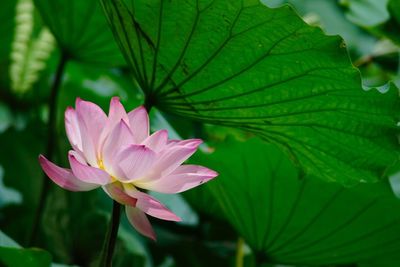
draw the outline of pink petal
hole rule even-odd
[[[72,191],[88,191],[96,188],[100,185],[89,183],[83,182],[77,178],[72,174],[71,170],[62,168],[56,165],[49,161],[42,155],[39,156],[39,161],[43,170],[50,179],[58,185],[63,188]]]
[[[102,158],[104,166],[108,173],[117,178],[120,173],[116,170],[116,166],[115,166],[118,162],[115,160],[118,153],[119,152],[128,145],[133,143],[133,139],[132,134],[128,126],[125,121],[121,120],[118,125],[117,124],[105,141],[102,153]]]
[[[204,167],[196,165],[181,165],[177,169],[167,176],[163,177],[159,179],[150,181],[146,183],[135,182],[135,186],[137,187],[151,190],[163,193],[179,193],[185,191],[209,181],[218,175],[218,173],[214,171]]]
[[[84,117],[86,123],[90,124],[94,124],[95,122],[99,122],[103,123],[105,122],[107,117],[103,110],[97,105],[96,104],[89,101],[85,101],[81,99],[78,97],[75,102],[76,108],[76,112]]]
[[[110,105],[109,114],[105,124],[103,132],[101,133],[100,142],[100,148],[98,149],[102,150],[102,146],[103,146],[105,141],[110,134],[111,134],[114,129],[120,122],[122,120],[127,124],[129,129],[129,119],[123,106],[120,102],[119,97],[113,97],[110,101]]]
[[[136,206],[138,208],[147,214],[160,219],[172,221],[181,221],[181,219],[157,200],[149,195],[145,193],[139,191],[132,186],[124,184],[124,188],[126,193],[132,197],[137,199]]]
[[[109,115],[108,117],[110,122],[115,125],[119,123],[119,121],[124,120],[129,126],[129,119],[125,110],[123,106],[120,102],[120,101],[119,97],[113,97],[110,102],[110,106]],[[111,129],[113,128],[112,126]]]
[[[142,143],[142,144],[152,149],[153,151],[158,152],[162,150],[166,146],[168,139],[168,131],[166,130],[160,130],[147,137]]]
[[[142,211],[137,208],[129,207],[131,206],[126,206],[125,208],[127,217],[132,226],[140,233],[149,238],[155,241],[156,240],[156,236],[154,231],[146,215]]]
[[[149,135],[149,120],[147,110],[142,106],[135,109],[128,113],[129,121],[135,140],[135,143],[139,144],[143,142]]]
[[[87,165],[87,164],[85,159],[81,153],[81,152],[73,150],[70,150],[69,153],[70,154],[74,156],[77,161],[83,164]]]
[[[99,141],[101,133],[107,120],[107,117],[103,110],[100,107],[93,103],[88,101],[84,101],[77,97],[76,104],[76,112],[79,120],[80,117],[82,121],[86,126],[87,134],[92,140],[97,155],[99,151]],[[79,124],[81,129],[82,127],[81,123],[78,119]]]
[[[98,167],[97,157],[97,153],[96,150],[95,141],[91,135],[89,130],[87,126],[84,122],[83,117],[78,114],[78,122],[80,126],[80,130],[82,141],[82,153],[84,157],[86,162],[87,162],[92,166]]]
[[[171,149],[175,147],[188,146],[199,146],[202,142],[202,140],[200,139],[192,139],[178,140],[170,139],[172,140],[168,140],[166,148]]]
[[[119,168],[116,170],[118,179],[124,182],[131,182],[136,179],[140,178],[144,175],[149,172],[149,170],[154,163],[156,158],[156,153],[151,150],[143,145],[131,145],[119,153],[118,154],[115,161]]]
[[[80,128],[78,122],[77,116],[75,111],[72,107],[68,107],[65,112],[65,127],[67,136],[70,143],[72,147],[76,150],[82,151],[82,141],[80,132]]]
[[[117,182],[103,186],[103,190],[113,199],[120,203],[120,204],[127,205],[134,207],[136,206],[137,199],[134,198],[125,193],[123,189],[121,184]]]
[[[162,152],[160,156],[152,168],[150,173],[146,174],[144,178],[136,181],[142,183],[146,183],[160,178],[166,176],[172,172],[193,154],[197,149],[202,140],[194,139],[189,140],[175,144],[170,148],[165,148]]]
[[[73,174],[79,179],[85,182],[90,183],[104,185],[110,183],[112,179],[108,173],[100,169],[93,167],[89,166],[86,164],[84,164],[75,158],[74,153],[69,152],[69,160]]]

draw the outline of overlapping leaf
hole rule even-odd
[[[147,100],[163,110],[205,122],[241,128],[255,133],[265,139],[284,147],[308,172],[326,180],[338,181],[344,184],[375,181],[382,176],[386,167],[398,159],[395,133],[399,104],[396,88],[383,94],[375,90],[363,91],[358,71],[350,63],[342,40],[337,37],[327,37],[317,28],[308,26],[289,8],[270,9],[253,0],[233,1],[218,0],[164,1],[158,0],[144,1],[101,0],[117,40],[127,60],[132,67],[135,78],[147,95]]]
[[[378,24],[382,23],[388,19],[389,19],[389,13],[387,7],[389,0],[382,0],[378,1],[374,0],[345,0],[340,2],[340,4],[348,9],[346,13],[347,18],[356,24],[362,25],[367,27],[370,26],[374,26]]]
[[[39,249],[24,249],[20,248],[0,247],[0,264],[3,266],[13,266],[36,267],[49,267],[51,263],[51,255],[47,252],[43,250]]]
[[[390,18],[386,21],[380,25],[379,25],[374,29],[372,29],[372,31],[378,34],[386,36],[398,45],[400,45],[400,30],[399,32],[400,24],[400,0],[390,0],[388,6],[388,10],[390,14]]]
[[[47,251],[35,248],[27,249],[22,248],[21,246],[1,231],[0,232],[0,266],[13,266],[36,267],[43,267],[50,266],[51,260],[51,255]]]
[[[300,178],[292,162],[274,145],[265,143],[256,138],[245,142],[228,141],[215,146],[215,151],[211,154],[197,154],[196,163],[206,164],[220,173],[219,177],[205,186],[219,203],[228,219],[239,233],[255,251],[268,262],[317,265],[367,262],[372,258],[383,258],[396,266],[400,263],[400,257],[397,252],[400,248],[400,201],[394,197],[387,184],[381,183],[369,185],[360,185],[351,189],[342,187],[335,183],[327,183],[314,177]]]
[[[98,0],[60,0],[56,1],[50,0],[34,0],[35,5],[38,9],[44,21],[50,29],[57,40],[61,50],[69,56],[77,60],[87,62],[110,66],[120,65],[124,63],[122,56],[116,44],[108,27],[100,6]]]

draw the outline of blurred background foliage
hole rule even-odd
[[[400,266],[400,201],[396,199],[387,181],[347,188],[335,183],[326,183],[314,177],[305,177],[278,147],[264,142],[245,131],[206,124],[179,117],[153,109],[151,113],[152,130],[167,128],[173,137],[188,138],[196,136],[207,142],[190,162],[207,166],[218,171],[220,175],[216,180],[191,191],[175,196],[155,195],[184,219],[180,224],[153,220],[159,241],[154,243],[137,234],[124,217],[119,231],[114,266],[162,267],[213,266],[358,266],[363,267]],[[78,1],[9,0],[0,2],[0,113],[0,263],[7,266],[96,266],[111,208],[111,201],[101,190],[83,193],[71,193],[51,185],[34,247],[30,241],[43,181],[43,175],[36,157],[46,149],[50,90],[62,55],[68,55],[57,98],[56,137],[55,161],[66,167],[66,154],[69,148],[64,129],[63,112],[67,106],[73,106],[76,97],[95,102],[107,111],[110,97],[118,95],[128,111],[144,102],[144,96],[132,76],[114,39],[99,2],[95,0]],[[327,35],[339,35],[344,39],[353,64],[360,70],[364,87],[384,87],[391,81],[400,86],[399,50],[400,42],[400,0],[348,0],[332,1],[310,0],[262,0],[264,4],[272,8],[288,4],[309,24],[321,27]]]

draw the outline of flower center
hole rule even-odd
[[[97,162],[100,169],[105,171],[105,169],[104,164],[102,159],[98,159],[98,162]]]
[[[102,159],[99,159],[98,161],[98,165],[99,169],[100,169],[107,172],[109,174],[105,169],[105,167]],[[115,182],[119,180],[114,177],[115,176],[110,175],[111,177],[112,182]]]

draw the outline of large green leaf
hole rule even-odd
[[[51,255],[46,251],[39,249],[32,248],[28,249],[21,248],[21,246],[1,231],[0,232],[0,266],[14,267],[18,267],[22,266],[27,267],[41,267],[50,266],[51,260]]]
[[[35,5],[38,9],[44,21],[55,36],[62,51],[75,60],[105,65],[120,65],[124,63],[123,58],[116,44],[108,27],[100,6],[98,0],[60,0],[56,1],[48,0],[34,0]]]
[[[329,264],[341,264],[357,262],[365,262],[372,258],[382,257],[400,265],[400,254],[394,253],[400,249],[400,201],[394,197],[388,185],[383,183],[359,185],[353,188],[344,188],[335,183],[328,183],[312,177],[301,178],[290,160],[275,146],[254,138],[245,142],[237,142],[230,140],[215,146],[215,150],[212,154],[196,153],[195,163],[205,164],[220,173],[219,177],[204,186],[209,189],[224,211],[225,215],[239,233],[260,257],[269,262],[318,265]]]
[[[23,266],[26,267],[43,267],[50,266],[51,262],[51,255],[46,251],[39,249],[32,249],[14,248],[0,247],[0,263],[2,266],[15,267]]]
[[[39,249],[24,249],[18,248],[0,247],[0,265],[4,266],[13,267],[18,267],[22,266],[27,267],[45,267],[51,265],[51,255],[47,252],[43,250]]]
[[[280,5],[287,3],[293,6],[298,13],[306,20],[313,25],[318,25],[329,35],[340,35],[344,40],[352,58],[352,59],[356,60],[360,57],[371,54],[377,40],[366,31],[360,25],[356,25],[347,19],[346,14],[345,14],[337,1],[304,0],[279,0],[281,1]],[[262,2],[268,6],[270,6],[275,1],[267,0],[262,0]]]
[[[328,35],[338,34],[345,40],[349,53],[354,65],[358,67],[361,73],[363,84],[369,87],[381,86],[391,80],[396,80],[397,71],[399,58],[397,53],[398,49],[392,44],[380,37],[383,33],[371,35],[371,28],[365,28],[365,25],[372,22],[376,23],[385,19],[384,13],[381,9],[386,9],[386,1],[376,1],[372,4],[370,0],[364,1],[353,0],[339,1],[301,0],[281,0],[283,1],[292,4],[305,20],[314,25],[319,24]],[[356,22],[354,23],[349,20],[349,16],[358,16],[358,21],[363,21],[362,16],[371,17],[363,23]],[[346,12],[341,8],[340,3],[348,6],[350,11]],[[262,0],[265,4],[270,5],[272,0]],[[361,5],[364,6],[359,10],[356,8]],[[381,10],[377,12],[375,9]],[[353,14],[348,15],[349,12]]]
[[[338,181],[344,184],[375,181],[382,176],[386,167],[398,159],[395,135],[399,104],[396,88],[383,94],[375,90],[363,91],[358,71],[350,63],[342,40],[337,37],[325,36],[320,29],[308,26],[288,7],[270,9],[254,0],[232,1],[219,0],[211,1],[177,1],[143,0],[139,1],[101,0],[116,38],[133,71],[135,78],[147,95],[147,101],[165,111],[210,123],[241,128],[255,133],[265,139],[283,146],[303,167],[306,171],[326,180]]]

